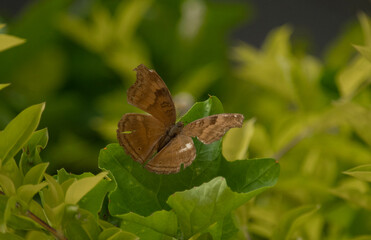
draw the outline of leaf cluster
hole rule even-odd
[[[99,158],[99,167],[105,171],[96,175],[89,173],[78,175],[71,174],[62,169],[53,177],[45,173],[49,163],[41,161],[40,151],[45,148],[48,141],[48,133],[46,129],[36,131],[45,103],[28,107],[13,119],[0,134],[0,194],[0,237],[8,239],[88,239],[203,239],[211,237],[213,239],[232,239],[238,233],[230,213],[235,209],[266,189],[271,187],[276,183],[279,172],[279,165],[272,159],[242,160],[234,162],[227,162],[220,153],[221,141],[206,146],[195,139],[197,157],[193,165],[177,174],[169,175],[158,175],[147,171],[141,165],[130,158],[118,144],[111,144],[100,151]],[[195,119],[224,111],[220,102],[215,96],[203,102],[198,103],[181,119],[186,123]],[[15,159],[20,149],[22,151],[18,165]]]

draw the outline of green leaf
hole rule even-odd
[[[12,215],[11,216],[12,210],[16,207],[17,201],[17,200],[16,196],[7,197],[2,195],[0,195],[0,203],[2,203],[0,210],[0,232],[4,233],[5,232],[7,231],[7,227],[9,219],[11,219]]]
[[[6,225],[7,220],[9,217],[7,209],[7,204],[9,197],[4,195],[0,195],[0,233],[5,233],[7,230],[7,223]]]
[[[25,239],[15,234],[11,233],[0,233],[0,239],[13,240],[25,240]]]
[[[45,179],[48,184],[47,188],[42,190],[42,193],[43,205],[47,204],[48,205],[53,208],[59,205],[64,202],[64,193],[61,186],[60,185],[54,178],[47,174],[44,174]]]
[[[0,184],[2,191],[6,194],[4,195],[10,196],[14,195],[16,192],[14,184],[12,180],[8,177],[2,174],[0,174]]]
[[[90,211],[95,217],[101,209],[104,199],[108,191],[112,191],[114,189],[115,185],[114,181],[111,181],[104,179],[101,181],[90,191],[86,195],[82,197],[78,204],[80,208]],[[79,175],[70,174],[65,171],[65,169],[60,169],[62,170],[58,170],[58,182],[62,183],[62,187],[66,192],[69,187],[72,183],[78,179],[82,179],[88,177],[95,176],[92,174],[86,174],[86,173]]]
[[[203,231],[216,222],[221,220],[227,216],[230,212],[249,200],[267,188],[266,186],[246,193],[237,193],[232,191],[227,185],[225,179],[221,177],[217,177],[211,181],[193,189],[175,193],[169,197],[167,203],[172,207],[178,218],[180,227],[183,233],[185,238],[188,238]]]
[[[26,174],[23,180],[23,184],[36,184],[40,183],[49,164],[50,163],[41,163],[31,168]]]
[[[349,239],[351,240],[371,240],[371,235],[363,235],[365,236],[360,236]]]
[[[218,98],[212,95],[209,99],[203,102],[199,102],[195,103],[192,107],[180,120],[182,122],[186,125],[187,124],[197,119],[212,115],[217,114],[223,113],[223,108],[222,104]]]
[[[354,103],[349,102],[339,107],[341,110],[345,117],[349,123],[353,128],[359,137],[363,139],[368,145],[369,146],[371,146],[371,134],[368,133],[371,132],[371,111],[359,105]]]
[[[229,187],[234,191],[238,192],[243,193],[249,192],[263,187],[271,187],[275,185],[277,181],[280,172],[280,168],[278,163],[274,159],[265,159],[260,159],[240,160],[232,162],[229,162],[222,158],[219,175],[225,177]]]
[[[206,228],[205,232],[210,234],[211,235],[213,240],[217,240],[218,239],[222,240],[227,239],[225,240],[231,239],[235,239],[238,231],[231,216],[232,215],[227,215],[224,219],[213,224],[207,229]]]
[[[341,93],[342,97],[347,98],[353,97],[364,85],[369,83],[368,81],[371,75],[371,63],[361,56],[357,56],[345,69],[344,67],[337,76],[336,81],[338,87]]]
[[[116,228],[109,228],[102,231],[98,238],[98,240],[119,240],[123,239],[128,240],[139,240],[140,238],[129,232],[126,232],[120,229],[115,227]]]
[[[360,54],[364,57],[370,62],[371,62],[371,46],[367,47],[363,46],[353,45]]]
[[[305,221],[305,219],[319,209],[319,207],[317,206],[302,206],[297,208],[290,211],[283,216],[282,217],[278,224],[272,236],[273,236],[272,240],[286,240],[290,239],[292,232],[301,224]]]
[[[28,230],[41,230],[42,228],[41,226],[30,218],[20,214],[12,214],[9,218],[7,222],[8,227],[12,229],[17,230],[23,231],[27,229]]]
[[[69,214],[67,208],[67,216],[64,217],[64,223],[65,231],[67,239],[81,240],[85,240],[92,239],[90,240],[98,239],[98,234],[99,236],[100,232],[99,226],[94,216],[89,212],[83,209],[78,209],[76,213],[75,206],[71,206],[71,211]]]
[[[0,52],[1,52],[12,47],[19,45],[25,42],[25,40],[20,38],[5,34],[0,34]]]
[[[371,182],[371,164],[368,164],[364,165],[358,166],[354,168],[353,168],[343,172],[343,173],[354,177],[364,181]]]
[[[10,83],[6,83],[8,84],[0,84],[0,90],[1,90],[6,87],[10,85]]]
[[[45,128],[34,132],[29,140],[25,145],[22,150],[23,150],[20,161],[20,167],[22,170],[23,174],[26,174],[29,170],[29,169],[38,164],[42,162],[40,155],[41,150],[45,148],[47,144],[48,140],[48,133],[47,128]]]
[[[29,139],[34,131],[37,127],[40,120],[41,114],[44,110],[45,104],[41,102],[41,104],[34,105],[26,109],[19,114],[8,124],[4,130],[0,132],[0,160],[3,165],[8,159],[9,159],[15,156],[15,155],[23,146]]]
[[[45,182],[37,184],[34,185],[32,184],[27,184],[22,186],[17,189],[17,194],[19,198],[28,204],[32,199],[34,195],[38,193],[40,190],[46,186],[47,186],[47,183]]]
[[[89,177],[81,179],[71,184],[71,185],[68,189],[65,196],[65,202],[68,204],[77,204],[83,196],[84,196],[98,184],[107,174],[106,172],[103,172],[93,177]]]
[[[368,183],[354,179],[350,179],[342,182],[341,185],[335,188],[330,191],[332,194],[345,200],[356,205],[368,210],[371,210],[371,195],[369,189]]]
[[[30,231],[27,233],[26,240],[53,240],[53,237],[44,233],[45,232],[37,231]]]
[[[229,130],[226,134],[223,140],[222,148],[223,156],[229,161],[239,160],[246,159],[248,147],[251,140],[254,132],[254,128],[255,118],[253,118],[248,121],[244,122],[242,128],[234,128]]]
[[[116,216],[123,219],[121,224],[121,228],[126,231],[130,232],[136,235],[141,239],[159,239],[172,239],[172,237],[176,237],[177,231],[178,230],[177,217],[172,211],[158,211],[147,217],[140,216],[134,213],[130,213]]]
[[[16,188],[22,185],[23,180],[23,176],[16,162],[13,158],[11,158],[1,167],[0,168],[0,174],[4,175],[10,178],[14,184],[15,188]]]

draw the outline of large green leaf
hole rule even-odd
[[[162,209],[166,210],[170,209],[166,202],[169,196],[175,192],[193,188],[209,181],[219,175],[224,176],[232,185],[232,189],[236,189],[242,191],[250,191],[253,189],[264,186],[270,186],[274,184],[279,172],[279,167],[272,159],[254,160],[245,160],[229,163],[222,158],[220,152],[220,141],[207,145],[203,144],[196,139],[194,140],[197,152],[197,156],[192,165],[176,174],[166,175],[159,175],[148,171],[139,164],[131,159],[118,144],[111,144],[101,151],[99,158],[99,167],[110,171],[117,184],[117,188],[110,195],[110,202],[109,207],[110,213],[114,215],[132,212],[145,216]],[[196,119],[221,112],[222,108],[220,101],[216,97],[212,97],[204,102],[195,104],[194,106],[181,120],[186,124]],[[260,167],[265,167],[265,169],[260,169]],[[274,174],[268,174],[272,172],[273,170]]]
[[[203,231],[218,221],[219,221],[226,217],[230,212],[238,207],[267,188],[267,187],[260,188],[244,193],[240,193],[234,192],[228,187],[225,179],[221,177],[217,177],[209,182],[205,183],[198,187],[182,192],[177,192],[170,196],[167,202],[174,210],[178,218],[180,227],[186,239],[198,233]]]
[[[0,160],[2,164],[9,159],[15,156],[15,155],[23,146],[28,140],[38,125],[40,118],[46,104],[42,103],[40,104],[34,105],[26,109],[19,114],[8,124],[4,130],[0,132]]]
[[[177,235],[178,226],[177,221],[177,216],[171,211],[158,211],[147,217],[140,216],[134,213],[130,213],[117,216],[123,219],[121,224],[121,228],[126,231],[130,232],[136,235],[142,239],[151,239],[156,240],[167,239],[171,239]]]

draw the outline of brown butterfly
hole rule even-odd
[[[151,115],[144,114],[130,113],[125,114],[118,123],[117,136],[119,143],[132,158],[143,165],[147,169],[158,174],[165,174],[176,173],[180,171],[182,165],[185,168],[191,164],[196,156],[196,150],[193,141],[191,137],[197,137],[203,144],[209,144],[221,138],[229,128],[241,127],[244,117],[242,114],[218,114],[199,119],[190,123],[186,126],[181,122],[176,122],[176,112],[171,95],[167,87],[159,75],[142,64],[135,69],[137,72],[136,81],[129,89],[127,93],[128,103],[141,109]]]

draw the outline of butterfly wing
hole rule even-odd
[[[128,102],[133,105],[149,113],[154,117],[160,121],[164,123],[164,125],[168,127],[174,124],[176,120],[176,112],[172,98],[170,93],[167,87],[159,75],[153,70],[148,69],[147,67],[142,64],[135,69],[137,72],[137,77],[136,81],[129,89],[127,94]]]
[[[244,119],[244,116],[241,114],[218,114],[214,115],[199,119],[190,123],[184,127],[181,133],[187,136],[193,137],[197,137],[201,142],[205,144],[209,144],[215,141],[220,139],[230,128],[241,127]]]
[[[181,165],[185,168],[192,163],[196,156],[196,150],[194,146],[192,138],[181,134],[179,134],[173,139],[159,152],[158,152],[156,156],[145,165],[145,168],[149,170],[158,174],[165,174],[176,173],[180,171]]]
[[[120,145],[124,148],[126,153],[131,156],[134,160],[142,164],[148,159],[152,156],[157,149],[158,142],[161,137],[166,133],[167,128],[159,121],[150,115],[129,113],[124,115],[118,123],[117,136]]]

